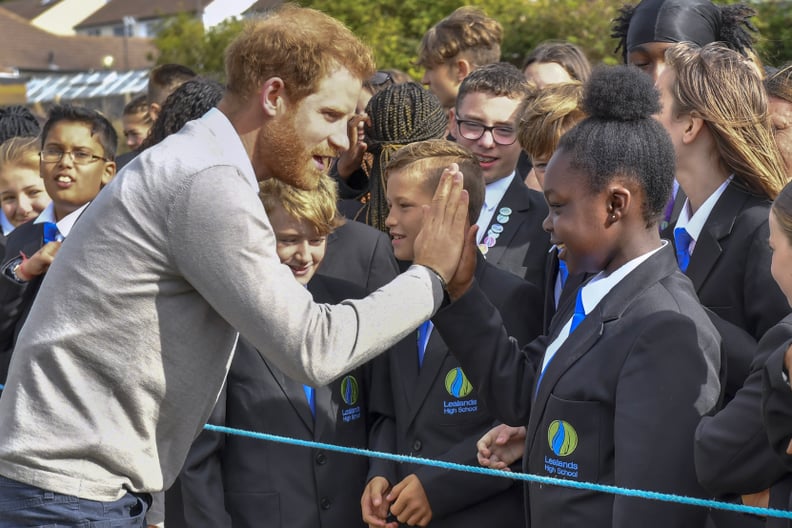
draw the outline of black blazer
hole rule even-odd
[[[328,235],[326,254],[318,270],[321,275],[339,278],[362,286],[369,293],[390,282],[399,272],[388,235],[360,222],[347,221]]]
[[[767,330],[780,321],[789,311],[787,300],[771,276],[770,269],[772,254],[767,243],[769,236],[768,218],[771,202],[765,198],[750,194],[732,180],[719,199],[708,218],[693,251],[686,274],[691,280],[701,302],[723,321],[713,320],[722,335],[727,356],[727,401],[741,387],[748,375],[756,347],[730,346],[734,342],[746,342],[740,331],[746,331],[757,343]],[[673,242],[673,231],[670,227],[665,234]]]
[[[792,470],[792,455],[788,455],[786,451],[792,437],[792,390],[788,381],[789,376],[784,365],[784,356],[792,341],[788,341],[779,346],[769,357],[763,368],[762,380],[762,414],[770,445],[786,467]]]
[[[552,319],[556,313],[555,290],[555,286],[559,269],[559,260],[557,251],[551,250],[547,253],[546,261],[544,295],[544,305],[543,334],[548,334]],[[570,296],[574,296],[579,288],[591,275],[583,273],[569,275],[566,282],[563,286],[559,296],[558,307],[563,306]]]
[[[545,283],[545,262],[550,245],[549,234],[543,229],[542,224],[548,213],[548,207],[541,193],[527,188],[519,176],[515,175],[503,198],[496,207],[488,229],[497,222],[498,213],[504,206],[512,210],[509,221],[503,224],[503,231],[497,239],[496,244],[487,251],[486,258],[488,262],[513,273],[542,289]]]
[[[536,393],[535,376],[547,347],[573,314],[574,299],[570,298],[553,320],[549,337],[540,337],[521,350],[504,329],[501,318],[477,286],[434,316],[435,326],[457,356],[484,401],[500,420],[513,425],[527,424],[525,471],[536,474],[693,496],[706,496],[695,477],[692,448],[694,431],[699,419],[716,405],[719,394],[720,338],[698,302],[689,280],[680,273],[670,244],[647,259],[611,290],[570,335],[549,364]],[[707,510],[556,486],[528,484],[530,527],[702,527]]]
[[[404,339],[385,356],[375,360],[373,390],[371,398],[372,412],[380,414],[371,435],[371,449],[443,460],[477,466],[475,442],[497,422],[478,397],[475,385],[456,397],[450,388],[453,379],[464,380],[464,374],[458,371],[459,364],[437,332],[433,331],[428,343],[422,367],[418,367],[416,335]],[[393,486],[410,474],[416,474],[421,482],[433,512],[431,527],[476,528],[484,526],[522,527],[524,523],[521,487],[512,480],[456,472],[410,463],[399,464],[372,458],[369,478],[383,475]],[[503,313],[508,326],[521,342],[526,342],[541,332],[542,299],[537,288],[529,283],[480,259],[477,266],[476,277],[489,298]]]
[[[727,405],[715,415],[703,417],[696,430],[695,445],[695,459],[697,475],[701,484],[712,493],[726,499],[740,500],[738,495],[756,493],[776,485],[784,486],[783,481],[792,475],[783,465],[782,461],[770,446],[761,413],[762,385],[762,371],[769,356],[779,348],[786,348],[792,341],[792,315],[788,315],[783,320],[765,333],[759,343],[750,374],[741,388]],[[756,519],[739,514],[713,511],[713,516],[718,526],[724,525],[743,526],[750,522],[759,523]]]
[[[368,467],[367,458],[323,450],[202,431],[192,447],[180,477],[187,525],[191,527],[235,527],[334,528],[363,527],[360,502]],[[223,392],[209,423],[320,442],[363,448],[367,446],[368,425],[367,402],[370,380],[367,366],[358,368],[327,386],[316,389],[316,419],[312,415],[302,385],[285,376],[241,337]],[[359,287],[337,279],[315,275],[308,286],[317,302],[335,303],[346,298],[361,298],[365,293]]]
[[[787,454],[786,450],[792,438],[792,389],[782,373],[786,372],[783,361],[786,351],[792,344],[792,340],[787,340],[771,353],[762,369],[762,417],[768,440],[771,447],[778,457],[779,462],[787,472],[785,477],[775,483],[770,489],[770,507],[792,510],[792,455]],[[767,528],[792,528],[792,521],[768,518]],[[787,317],[781,324],[791,324]]]
[[[18,336],[43,281],[44,274],[23,285],[18,284],[6,277],[0,277],[0,298],[2,319],[0,323],[0,384],[5,382],[12,351]],[[3,264],[18,257],[22,251],[28,257],[32,255],[44,245],[43,238],[43,223],[35,224],[31,221],[18,226],[8,237]]]

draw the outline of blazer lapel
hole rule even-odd
[[[315,428],[314,433],[314,438],[321,438],[327,430],[333,431],[331,426],[335,423],[338,411],[338,403],[333,397],[333,392],[339,389],[339,383],[335,382],[327,386],[315,388],[315,405],[316,415],[313,423]]]
[[[697,241],[687,269],[686,274],[692,281],[697,292],[698,292],[723,252],[722,241],[731,234],[736,218],[741,211],[748,196],[732,183],[728,185],[710,213]]]
[[[438,380],[440,374],[440,370],[448,353],[448,349],[437,331],[433,330],[426,348],[423,363],[418,372],[417,380],[413,387],[408,399],[409,403],[409,418],[407,422],[408,426],[413,421],[418,411],[424,404],[430,391]]]
[[[314,419],[309,406],[302,384],[297,382],[286,376],[279,370],[271,366],[260,352],[256,350],[259,355],[271,373],[273,377],[302,420],[310,431],[314,431]]]
[[[417,329],[399,342],[389,353],[389,364],[392,370],[391,378],[395,380],[402,380],[395,384],[401,387],[403,400],[409,409],[412,405],[415,389],[417,385],[419,373],[418,362],[417,337]]]
[[[530,208],[530,203],[526,200],[522,200],[521,189],[515,187],[520,186],[524,187],[524,184],[516,174],[500,202],[496,207],[491,221],[487,229],[488,232],[494,224],[498,224],[502,225],[503,229],[496,241],[495,245],[489,249],[486,256],[487,260],[496,263],[500,260],[525,219],[525,214]],[[502,223],[497,221],[500,211],[504,208],[511,209],[512,213],[508,217],[508,222]]]
[[[593,348],[605,332],[608,324],[618,320],[635,298],[662,278],[678,271],[675,254],[669,243],[640,265],[614,287],[586,317],[558,350],[546,368],[535,396],[527,430],[527,437],[532,443],[538,427],[543,419],[543,413],[546,403],[558,381],[570,367]],[[554,339],[574,312],[575,299],[571,298],[565,301],[551,324],[551,335]],[[534,378],[539,379],[539,372]],[[553,341],[549,340],[548,345]]]

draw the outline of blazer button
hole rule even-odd
[[[321,452],[316,455],[315,460],[318,465],[323,465],[327,462],[326,455]]]
[[[422,448],[422,442],[419,440],[415,440],[413,446],[413,451],[415,452],[419,452]]]
[[[324,510],[328,510],[331,508],[332,504],[332,500],[326,497],[322,497],[320,500],[320,507]]]

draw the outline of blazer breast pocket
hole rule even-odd
[[[601,475],[601,459],[604,455],[603,450],[603,406],[600,402],[564,400],[551,394],[544,409],[543,418],[536,433],[530,454],[531,472],[552,477],[581,481],[597,482]]]

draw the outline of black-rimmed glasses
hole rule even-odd
[[[99,160],[105,161],[109,161],[106,157],[99,156],[87,151],[78,150],[72,151],[63,151],[59,149],[49,148],[40,151],[39,153],[40,160],[45,163],[57,163],[61,161],[64,155],[69,154],[72,160],[75,165],[86,165]]]
[[[473,141],[480,139],[486,132],[490,132],[495,143],[502,146],[508,146],[513,144],[517,139],[517,134],[515,129],[511,127],[501,125],[491,126],[487,126],[477,122],[473,121],[456,118],[457,127],[460,135],[466,139]]]

